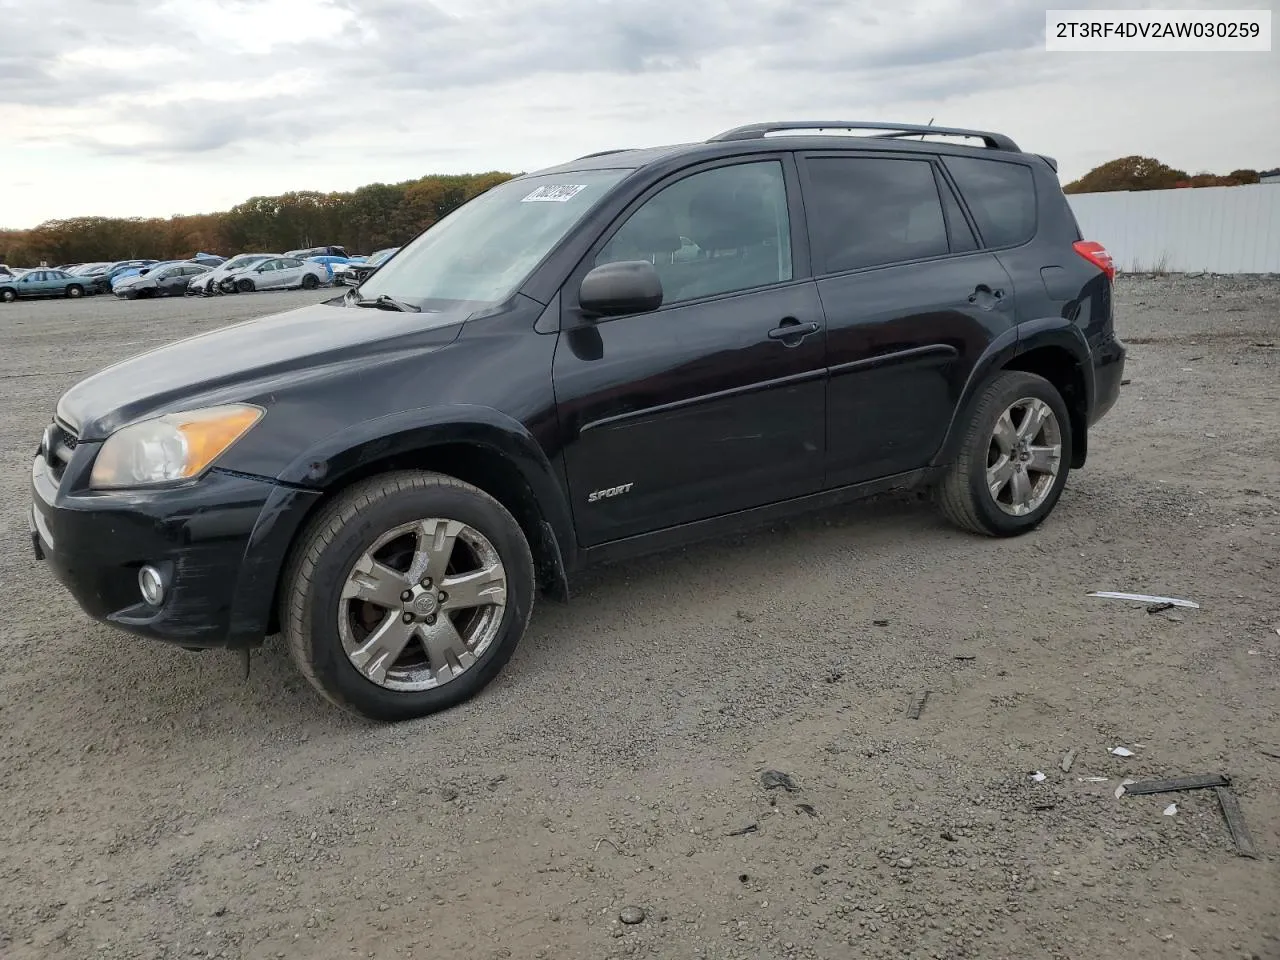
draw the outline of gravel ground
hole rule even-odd
[[[157,343],[326,295],[301,293],[133,303],[102,299],[0,306],[1,577],[12,620],[0,643],[0,957],[18,958],[623,958],[883,958],[1280,957],[1280,456],[1280,281],[1254,278],[1125,278],[1118,287],[1118,329],[1131,345],[1128,385],[1051,520],[1031,536],[999,543],[954,532],[914,498],[890,498],[586,575],[571,605],[540,604],[523,647],[497,682],[470,704],[422,722],[377,728],[334,711],[295,674],[277,637],[255,656],[248,680],[233,656],[168,649],[90,623],[29,552],[27,464],[59,394],[87,372]],[[1261,858],[1237,857],[1211,791],[1115,798],[1121,779],[1228,773]],[[1099,588],[1187,596],[1202,607],[1151,615],[1140,605],[1086,596]],[[903,715],[914,690],[931,691],[918,721]],[[794,790],[761,781],[770,769],[787,773]]]

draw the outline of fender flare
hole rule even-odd
[[[364,464],[394,456],[417,453],[442,444],[463,443],[486,448],[510,461],[531,491],[538,511],[554,538],[554,547],[571,567],[577,555],[573,526],[565,491],[546,452],[525,425],[492,407],[470,404],[447,404],[410,409],[354,424],[319,441],[285,467],[276,477],[278,482],[311,489],[331,490]]]
[[[1092,408],[1095,387],[1091,351],[1082,331],[1071,321],[1062,317],[1047,317],[1024,322],[1009,328],[994,339],[983,352],[971,370],[956,404],[943,441],[930,466],[941,467],[951,462],[958,454],[969,412],[981,388],[998,371],[1017,358],[1033,350],[1049,346],[1062,348],[1074,358],[1085,386],[1085,410]],[[1087,442],[1080,427],[1078,441],[1082,445]]]

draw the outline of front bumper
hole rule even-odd
[[[1095,424],[1109,412],[1118,399],[1122,383],[1127,352],[1127,348],[1121,340],[1113,336],[1105,340],[1094,349],[1093,354],[1095,388],[1092,407],[1089,416],[1089,426]]]
[[[277,485],[271,481],[212,471],[197,482],[165,490],[98,492],[82,487],[98,443],[81,443],[61,477],[45,457],[38,457],[32,465],[32,501],[29,523],[34,550],[90,617],[143,636],[190,647],[244,647],[259,644],[268,631],[279,571],[298,525],[318,494]],[[139,568],[149,564],[159,569],[167,584],[165,600],[156,608],[142,601],[137,580]]]

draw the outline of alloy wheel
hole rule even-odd
[[[337,611],[340,640],[351,664],[370,682],[394,691],[419,691],[441,687],[472,668],[498,637],[507,600],[507,574],[495,546],[475,528],[456,520],[431,518],[400,525],[378,537],[354,562],[344,583]]]
[[[1004,512],[1012,516],[1025,516],[1040,507],[1050,495],[1060,471],[1062,451],[1062,431],[1056,415],[1047,403],[1037,398],[1022,398],[1007,407],[997,420],[990,439],[986,470],[987,487],[994,502]]]

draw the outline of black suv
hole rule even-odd
[[[377,720],[413,718],[456,704],[486,686],[514,652],[539,592],[567,600],[570,575],[584,565],[719,534],[795,511],[905,487],[931,485],[946,516],[975,533],[1009,537],[1034,528],[1055,506],[1071,469],[1085,465],[1089,428],[1116,402],[1126,352],[1112,328],[1112,263],[1101,245],[1083,239],[1059,185],[1054,162],[991,132],[889,124],[796,122],[745,126],[693,145],[604,152],[500,184],[428,228],[359,286],[325,302],[205,333],[109,367],[64,394],[33,463],[32,543],[89,614],[132,632],[192,648],[249,648],[282,631],[303,674],[335,703]]]

